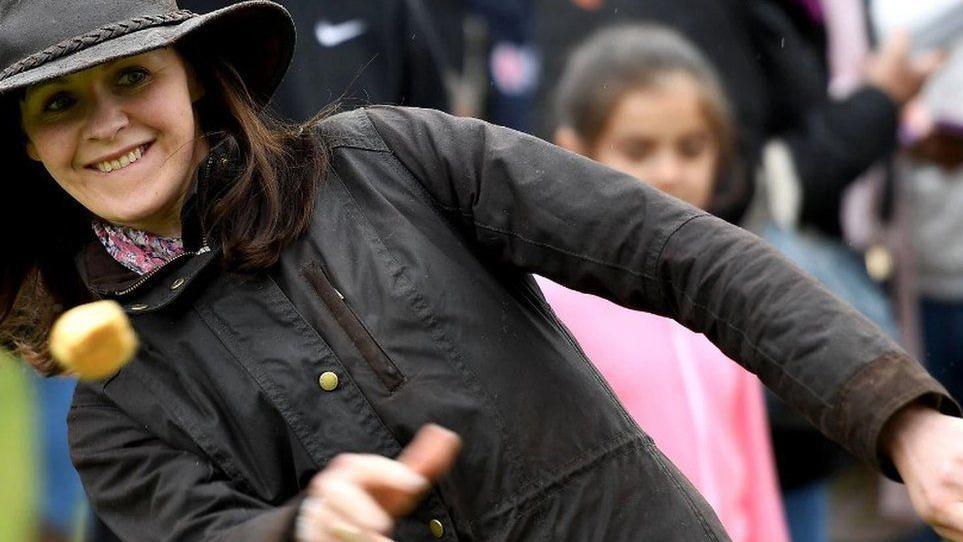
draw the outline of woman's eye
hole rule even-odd
[[[64,93],[58,93],[46,100],[43,109],[45,113],[58,113],[64,111],[74,104],[75,102],[74,98],[68,94]]]
[[[119,75],[118,82],[119,85],[129,87],[136,86],[146,81],[149,75],[145,69],[141,68],[135,68],[126,70]]]

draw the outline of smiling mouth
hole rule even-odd
[[[142,158],[152,145],[153,141],[145,144],[140,145],[126,153],[112,159],[98,162],[85,166],[90,169],[96,169],[103,173],[108,173],[126,168]]]

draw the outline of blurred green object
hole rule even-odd
[[[33,505],[35,497],[34,468],[34,436],[32,432],[31,391],[25,365],[15,360],[0,349],[0,481],[0,534],[0,542],[23,542],[31,539],[31,530],[34,524]]]

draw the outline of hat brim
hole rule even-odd
[[[266,104],[284,76],[293,54],[295,38],[295,27],[290,15],[281,5],[263,0],[251,0],[183,20],[176,24],[146,28],[93,45],[4,79],[0,81],[0,97],[22,89],[87,69],[102,63],[173,45],[185,45],[192,48],[203,47],[204,53],[220,56],[233,65],[245,82],[253,98],[261,105]]]

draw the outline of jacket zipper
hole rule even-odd
[[[185,252],[174,257],[167,261],[162,265],[152,270],[143,276],[133,284],[126,289],[112,292],[112,295],[121,297],[132,292],[150,280],[154,276],[166,268],[170,264],[186,257],[191,257],[211,251],[206,242],[196,251]]]
[[[314,262],[302,268],[302,273],[334,316],[338,324],[345,332],[361,354],[363,358],[389,392],[393,392],[405,382],[406,378],[386,354],[342,295],[333,285],[322,267]]]
[[[167,261],[164,264],[144,275],[132,285],[125,289],[120,291],[115,291],[111,294],[119,297],[129,294],[147,282],[154,276],[165,268],[170,264],[185,257],[199,255],[210,251],[206,239],[202,239],[201,247],[197,251],[193,251],[182,253]],[[210,151],[199,174],[201,177],[206,179],[210,174],[214,165],[215,153]]]

